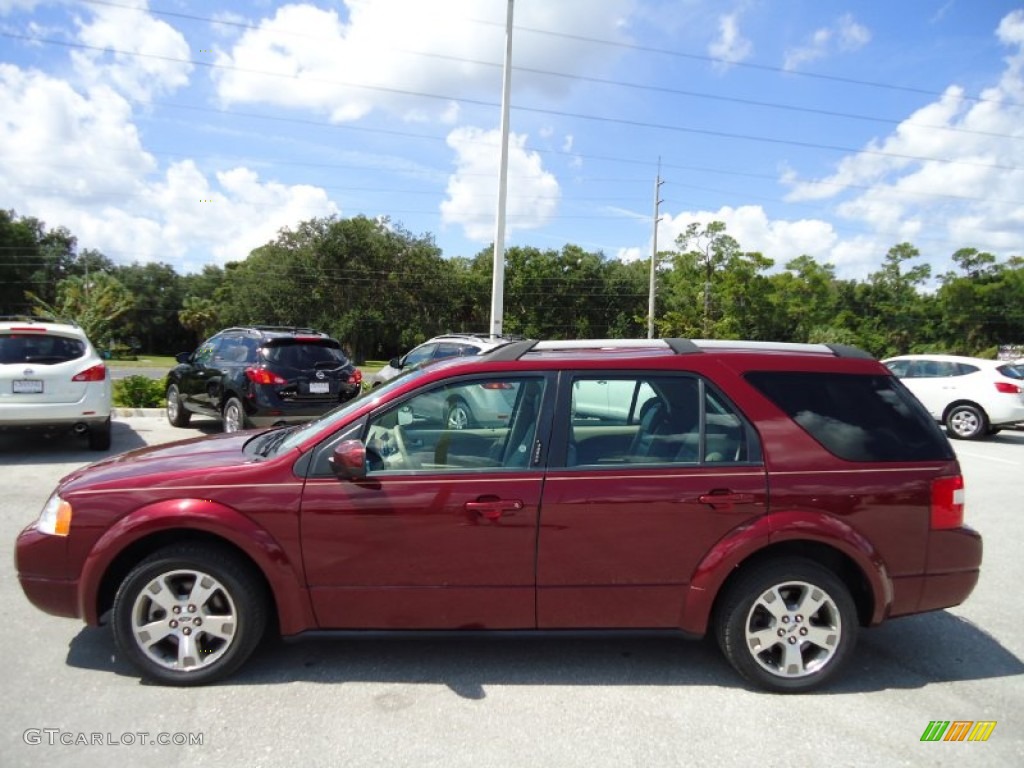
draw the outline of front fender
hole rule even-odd
[[[105,574],[117,556],[132,544],[150,535],[176,530],[185,531],[199,531],[217,536],[237,547],[249,557],[266,578],[276,605],[282,634],[289,635],[314,627],[315,621],[307,592],[302,585],[301,565],[293,562],[273,537],[249,518],[230,507],[210,500],[188,498],[161,501],[140,508],[122,518],[104,533],[91,549],[83,564],[78,596],[80,613],[88,624],[98,624],[98,594]]]
[[[862,573],[871,590],[873,607],[870,623],[875,625],[884,617],[893,598],[892,583],[882,558],[866,539],[843,521],[832,516],[810,511],[784,511],[763,516],[735,529],[715,545],[693,572],[685,595],[681,628],[686,634],[705,635],[717,595],[728,577],[751,556],[777,545],[789,542],[811,542],[825,545],[847,556]]]

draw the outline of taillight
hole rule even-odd
[[[105,380],[107,376],[107,369],[104,363],[100,363],[85,370],[72,377],[72,381],[77,382],[96,382]]]
[[[514,388],[513,384],[506,382],[488,382],[480,385],[483,389],[490,390],[510,390]]]
[[[964,514],[964,482],[961,474],[954,477],[938,478],[932,481],[931,504],[931,528],[935,530],[958,528],[962,526]]]
[[[280,376],[264,368],[250,367],[245,369],[244,373],[247,378],[254,383],[262,385],[275,384],[279,385],[283,384],[287,384],[287,380]]]
[[[1008,394],[1019,394],[1024,390],[1019,386],[1009,382],[998,381],[994,383],[998,392]]]
[[[347,383],[357,385],[361,385],[363,376],[361,370],[356,368],[352,374],[348,378]]]

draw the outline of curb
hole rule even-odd
[[[126,408],[118,407],[112,409],[112,415],[117,418],[138,417],[158,417],[166,415],[164,408]]]

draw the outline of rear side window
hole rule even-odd
[[[912,394],[892,376],[805,372],[750,372],[745,378],[830,452],[844,460],[869,462],[950,460],[955,456],[950,445],[933,420]]]
[[[0,364],[13,364],[32,363],[40,365],[47,365],[63,363],[83,357],[86,351],[85,344],[79,339],[51,334],[34,333],[30,334],[20,334],[0,335]]]
[[[1007,364],[999,366],[996,370],[1002,376],[1014,379],[1024,379],[1024,365],[1018,364]]]

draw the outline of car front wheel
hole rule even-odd
[[[255,649],[266,627],[267,609],[264,593],[248,564],[232,552],[216,547],[183,544],[159,550],[136,566],[119,586],[113,605],[113,631],[118,648],[149,679],[173,685],[191,685],[207,683],[224,677],[237,669]]]
[[[190,424],[191,413],[183,406],[177,385],[173,384],[167,387],[166,398],[167,405],[166,409],[168,421],[172,426],[179,427],[186,427]]]
[[[954,407],[946,414],[945,425],[950,438],[969,440],[980,438],[988,432],[988,420],[986,414],[980,407],[969,404],[962,404]]]
[[[819,686],[835,674],[849,656],[855,643],[858,624],[856,608],[847,586],[833,573],[812,561],[794,558],[765,563],[740,576],[727,590],[716,614],[716,633],[724,655],[737,671],[756,685],[775,692],[787,693],[804,692]]]

